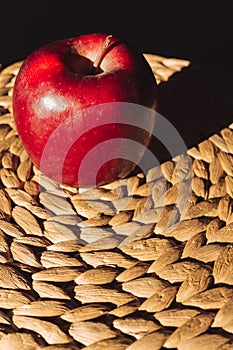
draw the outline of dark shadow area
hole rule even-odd
[[[184,141],[188,149],[196,145],[209,137],[213,134],[219,132],[233,122],[233,75],[218,71],[216,75],[214,70],[207,69],[203,66],[198,66],[192,65],[173,75],[168,81],[160,83],[158,87],[159,97],[158,108],[158,112],[170,122],[172,123]],[[157,157],[160,162],[168,160],[169,156],[167,152],[164,152],[164,146],[157,140],[153,138],[150,148]]]

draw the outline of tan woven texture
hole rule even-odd
[[[162,160],[162,165],[149,170],[147,174],[135,173],[127,178],[96,189],[82,191],[66,186],[60,186],[43,176],[32,164],[17,135],[12,113],[12,91],[16,75],[22,62],[18,62],[2,70],[0,76],[0,148],[1,154],[0,179],[0,350],[68,349],[105,350],[143,350],[170,349],[189,350],[218,349],[225,350],[233,349],[233,136],[232,113],[227,115],[226,106],[230,107],[230,97],[216,93],[216,82],[210,83],[205,73],[197,70],[186,60],[168,58],[145,54],[159,83],[160,101],[160,111],[173,122],[188,145],[188,158],[182,155]],[[190,183],[190,191],[179,191]],[[187,159],[191,159],[191,167],[187,166]]]

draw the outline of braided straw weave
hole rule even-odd
[[[82,192],[67,186],[58,185],[45,177],[33,166],[17,135],[12,114],[12,89],[21,61],[3,69],[0,74],[0,149],[1,153],[0,182],[0,350],[68,349],[105,350],[152,350],[161,349],[198,350],[233,349],[233,135],[233,124],[229,124],[209,135],[205,115],[207,109],[205,104],[198,134],[190,121],[189,146],[188,154],[191,160],[191,172],[184,164],[182,174],[178,176],[177,165],[183,158],[179,155],[173,159],[168,159],[159,166],[149,170],[147,174],[138,173],[100,188]],[[188,61],[145,54],[159,83],[162,110],[171,107],[170,115],[174,115],[180,87],[176,86],[177,79],[195,95],[199,96],[198,108],[187,99],[183,106],[185,114],[201,107],[201,103],[205,100],[210,109],[217,111],[207,94],[201,95],[199,82],[194,83],[192,67]],[[181,215],[182,201],[177,204],[178,185],[191,179],[191,195],[185,213]],[[202,85],[206,80],[199,71],[198,78]],[[166,198],[161,205],[160,197]],[[189,84],[188,71],[192,78]],[[39,180],[44,190],[40,191]],[[200,137],[200,142],[193,144]]]

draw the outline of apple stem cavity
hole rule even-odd
[[[106,53],[106,49],[108,48],[112,38],[112,35],[108,35],[105,39],[105,40],[102,46],[98,52],[98,53],[93,64],[93,66],[94,70],[98,70],[99,69],[103,59]]]

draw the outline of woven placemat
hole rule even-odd
[[[66,186],[60,186],[43,176],[32,164],[17,135],[12,113],[12,91],[15,79],[22,62],[18,62],[3,69],[0,74],[0,148],[1,154],[0,183],[0,350],[69,349],[104,350],[110,348],[114,350],[199,349],[233,349],[233,131],[232,116],[223,111],[230,103],[230,97],[214,92],[217,82],[209,83],[205,73],[194,69],[189,61],[145,54],[159,83],[160,99],[160,111],[174,123],[189,147],[188,153],[192,167],[187,167],[182,154],[172,159],[164,159],[161,166],[151,169],[145,174],[138,172],[127,178],[93,190],[82,191]],[[178,200],[179,187],[190,182],[191,192],[187,203],[184,198]],[[218,118],[218,98],[221,98],[223,114]]]

